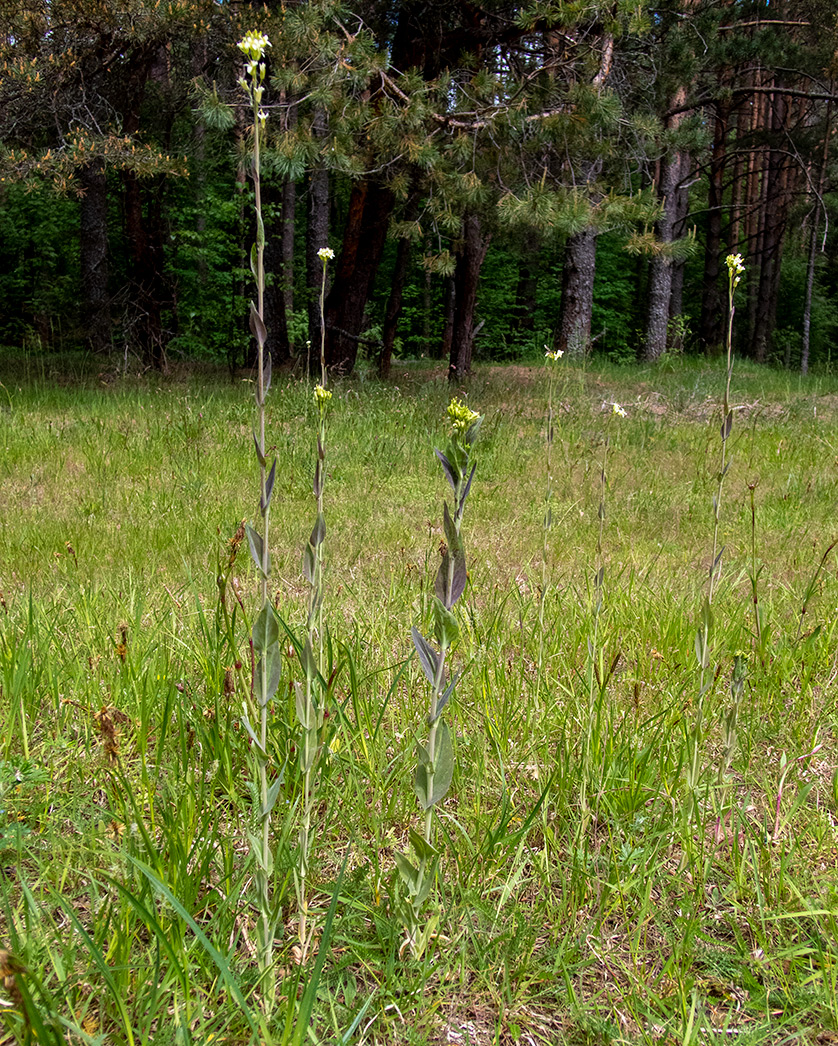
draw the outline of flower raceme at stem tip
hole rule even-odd
[[[620,417],[627,417],[627,412],[619,403],[613,402],[612,405],[612,413]]]
[[[457,435],[463,435],[478,418],[479,414],[471,409],[459,399],[454,397],[446,410],[452,423],[454,430]]]
[[[743,259],[741,253],[727,255],[726,262],[730,278],[734,288],[738,284],[745,269]]]
[[[266,49],[271,46],[269,39],[265,34],[250,32],[243,37],[238,43],[238,47],[251,61],[250,66],[248,71],[255,67],[254,63],[258,62],[263,56]]]
[[[315,387],[314,394],[314,398],[317,405],[322,407],[332,399],[332,392],[319,384]]]
[[[331,248],[327,247],[322,247],[317,252],[318,256],[324,263],[329,260],[333,260],[335,256],[334,252]]]
[[[558,361],[564,354],[564,350],[550,350],[546,344],[545,346],[545,358],[552,361]]]

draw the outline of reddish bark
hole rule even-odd
[[[458,254],[454,277],[455,293],[453,333],[449,356],[449,381],[458,382],[468,377],[471,372],[475,335],[474,314],[476,305],[480,271],[492,236],[483,233],[478,215],[471,214],[464,219],[462,245]]]

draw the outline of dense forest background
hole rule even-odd
[[[309,342],[320,348],[320,247],[334,248],[325,303],[327,361],[345,374],[368,358],[387,376],[393,357],[438,357],[460,378],[476,359],[511,360],[543,355],[544,345],[623,361],[659,359],[667,353],[720,351],[725,334],[727,254],[740,252],[747,266],[735,331],[737,352],[798,369],[830,362],[838,328],[838,245],[834,232],[838,0],[391,0],[219,4],[205,0],[51,0],[36,4],[5,0],[0,9],[0,344],[7,355],[84,349],[116,367],[166,367],[193,358],[248,366],[249,253],[255,235],[249,170],[250,114],[236,41],[252,28],[269,36],[263,193],[268,241],[266,315],[273,362],[305,368]]]

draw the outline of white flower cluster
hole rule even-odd
[[[261,33],[250,32],[238,43],[238,47],[250,60],[258,62],[263,57],[265,50],[271,46],[270,42],[267,36]]]
[[[324,247],[319,249],[317,253],[319,258],[325,263],[326,261],[334,259],[335,255],[333,250],[328,247]]]
[[[238,42],[238,46],[247,60],[244,67],[245,75],[238,80],[239,85],[252,96],[253,101],[256,106],[260,105],[264,90],[263,83],[266,73],[266,67],[262,59],[267,48],[271,46],[269,39],[265,34],[251,32]],[[263,128],[268,114],[260,108],[258,114],[258,118]],[[252,89],[245,78],[249,76],[253,84]]]
[[[733,288],[737,286],[745,269],[742,255],[737,253],[736,255],[728,255],[726,259],[726,263]]]
[[[613,401],[612,406],[612,413],[620,417],[626,417],[627,413],[625,409],[619,404]]]
[[[552,361],[558,361],[564,354],[564,350],[550,350],[545,344],[545,358]]]

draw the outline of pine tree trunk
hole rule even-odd
[[[452,348],[454,341],[454,328],[456,305],[456,296],[457,292],[455,276],[452,274],[446,278],[445,286],[444,313],[443,329],[440,354],[442,359],[449,359],[449,365],[452,358]]]
[[[666,350],[672,280],[672,258],[665,249],[651,259],[650,265],[643,360],[652,362],[660,358]],[[664,159],[661,165],[659,193],[662,199],[663,214],[656,226],[657,237],[665,245],[671,244],[676,220],[677,200],[677,188],[681,164],[679,154],[675,153]]]
[[[787,117],[787,102],[785,96],[779,93],[774,96],[771,128],[773,140],[765,173],[765,211],[760,270],[752,348],[754,359],[758,362],[765,362],[775,323],[783,239],[786,221],[787,204],[784,182],[785,144],[780,139]]]
[[[475,333],[474,318],[479,282],[479,275],[491,237],[482,233],[480,219],[472,213],[463,220],[463,241],[457,260],[454,278],[455,294],[453,331],[449,357],[449,382],[459,382],[468,377],[471,372]]]
[[[155,369],[164,371],[168,370],[162,317],[164,306],[170,297],[167,291],[164,272],[163,234],[159,194],[162,188],[160,177],[154,178],[148,192],[145,208],[140,181],[133,171],[123,171],[125,230],[129,246],[134,330],[133,336],[145,364]]]
[[[673,233],[673,238],[677,240],[687,233],[687,220],[689,213],[689,190],[686,184],[691,168],[691,157],[689,153],[682,152],[677,194],[676,217]],[[670,321],[683,315],[683,297],[684,277],[686,264],[684,259],[673,260],[670,296],[669,315]]]
[[[296,184],[294,180],[288,178],[283,181],[281,220],[281,278],[286,317],[290,316],[294,308],[294,263],[295,241],[295,217],[297,197]],[[298,121],[298,105],[292,104],[288,107],[284,130],[293,130]],[[291,345],[292,353],[295,347]]]
[[[403,293],[411,251],[411,240],[402,237],[398,242],[397,253],[386,310],[382,334],[382,343],[378,363],[379,376],[383,379],[390,379],[392,355],[402,305]],[[414,190],[407,203],[402,217],[404,221],[414,221],[418,212],[419,196]]]
[[[665,248],[653,256],[650,265],[644,342],[642,356],[646,362],[658,360],[666,350],[670,312],[673,262],[667,246],[673,242],[678,217],[679,189],[683,159],[681,152],[675,151],[661,157],[658,182],[658,194],[664,211],[656,226],[656,235]],[[669,107],[677,112],[667,122],[668,129],[677,129],[686,113],[679,111],[686,99],[686,89],[682,86],[674,94]]]
[[[319,164],[310,173],[308,181],[308,197],[306,251],[306,271],[308,295],[308,337],[307,368],[310,373],[319,373],[319,356],[321,344],[320,298],[323,275],[323,264],[317,253],[320,249],[329,246],[329,172],[323,164]],[[326,117],[322,110],[316,113],[312,127],[315,137],[323,137],[326,133]]]
[[[730,106],[726,103],[718,103],[716,107],[713,142],[708,181],[708,213],[702,288],[702,303],[699,340],[704,352],[715,353],[721,346],[724,331],[722,294],[720,284],[722,241],[723,194]]]
[[[80,169],[79,176],[84,192],[81,202],[80,221],[80,261],[82,318],[87,346],[95,354],[105,354],[111,346],[111,323],[108,292],[108,214],[107,183],[104,162],[99,159]]]
[[[433,278],[430,269],[426,269],[423,288],[422,335],[423,355],[427,354],[429,356],[434,355],[431,351],[431,320],[433,296]]]
[[[291,356],[288,335],[283,282],[282,219],[277,220],[283,187],[277,187],[268,179],[262,179],[261,186],[263,213],[265,217],[266,237],[264,256],[265,273],[268,278],[264,293],[264,318],[268,336],[265,345],[271,355],[273,364],[287,363]]]
[[[286,179],[283,187],[282,198],[281,239],[282,243],[281,258],[282,287],[286,314],[292,313],[294,308],[294,258],[295,236],[296,184],[292,179]]]
[[[817,245],[819,210],[819,201],[816,201],[812,218],[812,222],[807,269],[806,289],[802,325],[801,364],[801,374],[808,374],[810,351],[811,310],[814,282],[815,262],[817,250]]]
[[[813,208],[812,227],[807,268],[806,294],[804,305],[802,347],[801,345],[801,372],[804,376],[808,371],[810,351],[811,314],[820,212],[825,184],[831,134],[831,115],[832,105],[830,100],[827,104],[825,121],[823,154]]]
[[[585,356],[590,349],[594,280],[595,274],[597,231],[590,228],[568,238],[564,254],[560,311],[556,348],[570,356],[580,358]]]
[[[336,266],[334,281],[326,302],[326,317],[327,337],[326,350],[327,366],[338,373],[348,374],[352,371],[357,356],[358,342],[363,326],[365,310],[382,257],[391,215],[395,204],[394,194],[387,186],[373,179],[365,179],[354,183],[350,198],[348,219],[341,253]]]
[[[534,328],[538,283],[540,271],[540,237],[534,232],[525,237],[523,245],[523,253],[519,263],[515,305],[515,321],[520,330],[531,332]]]

